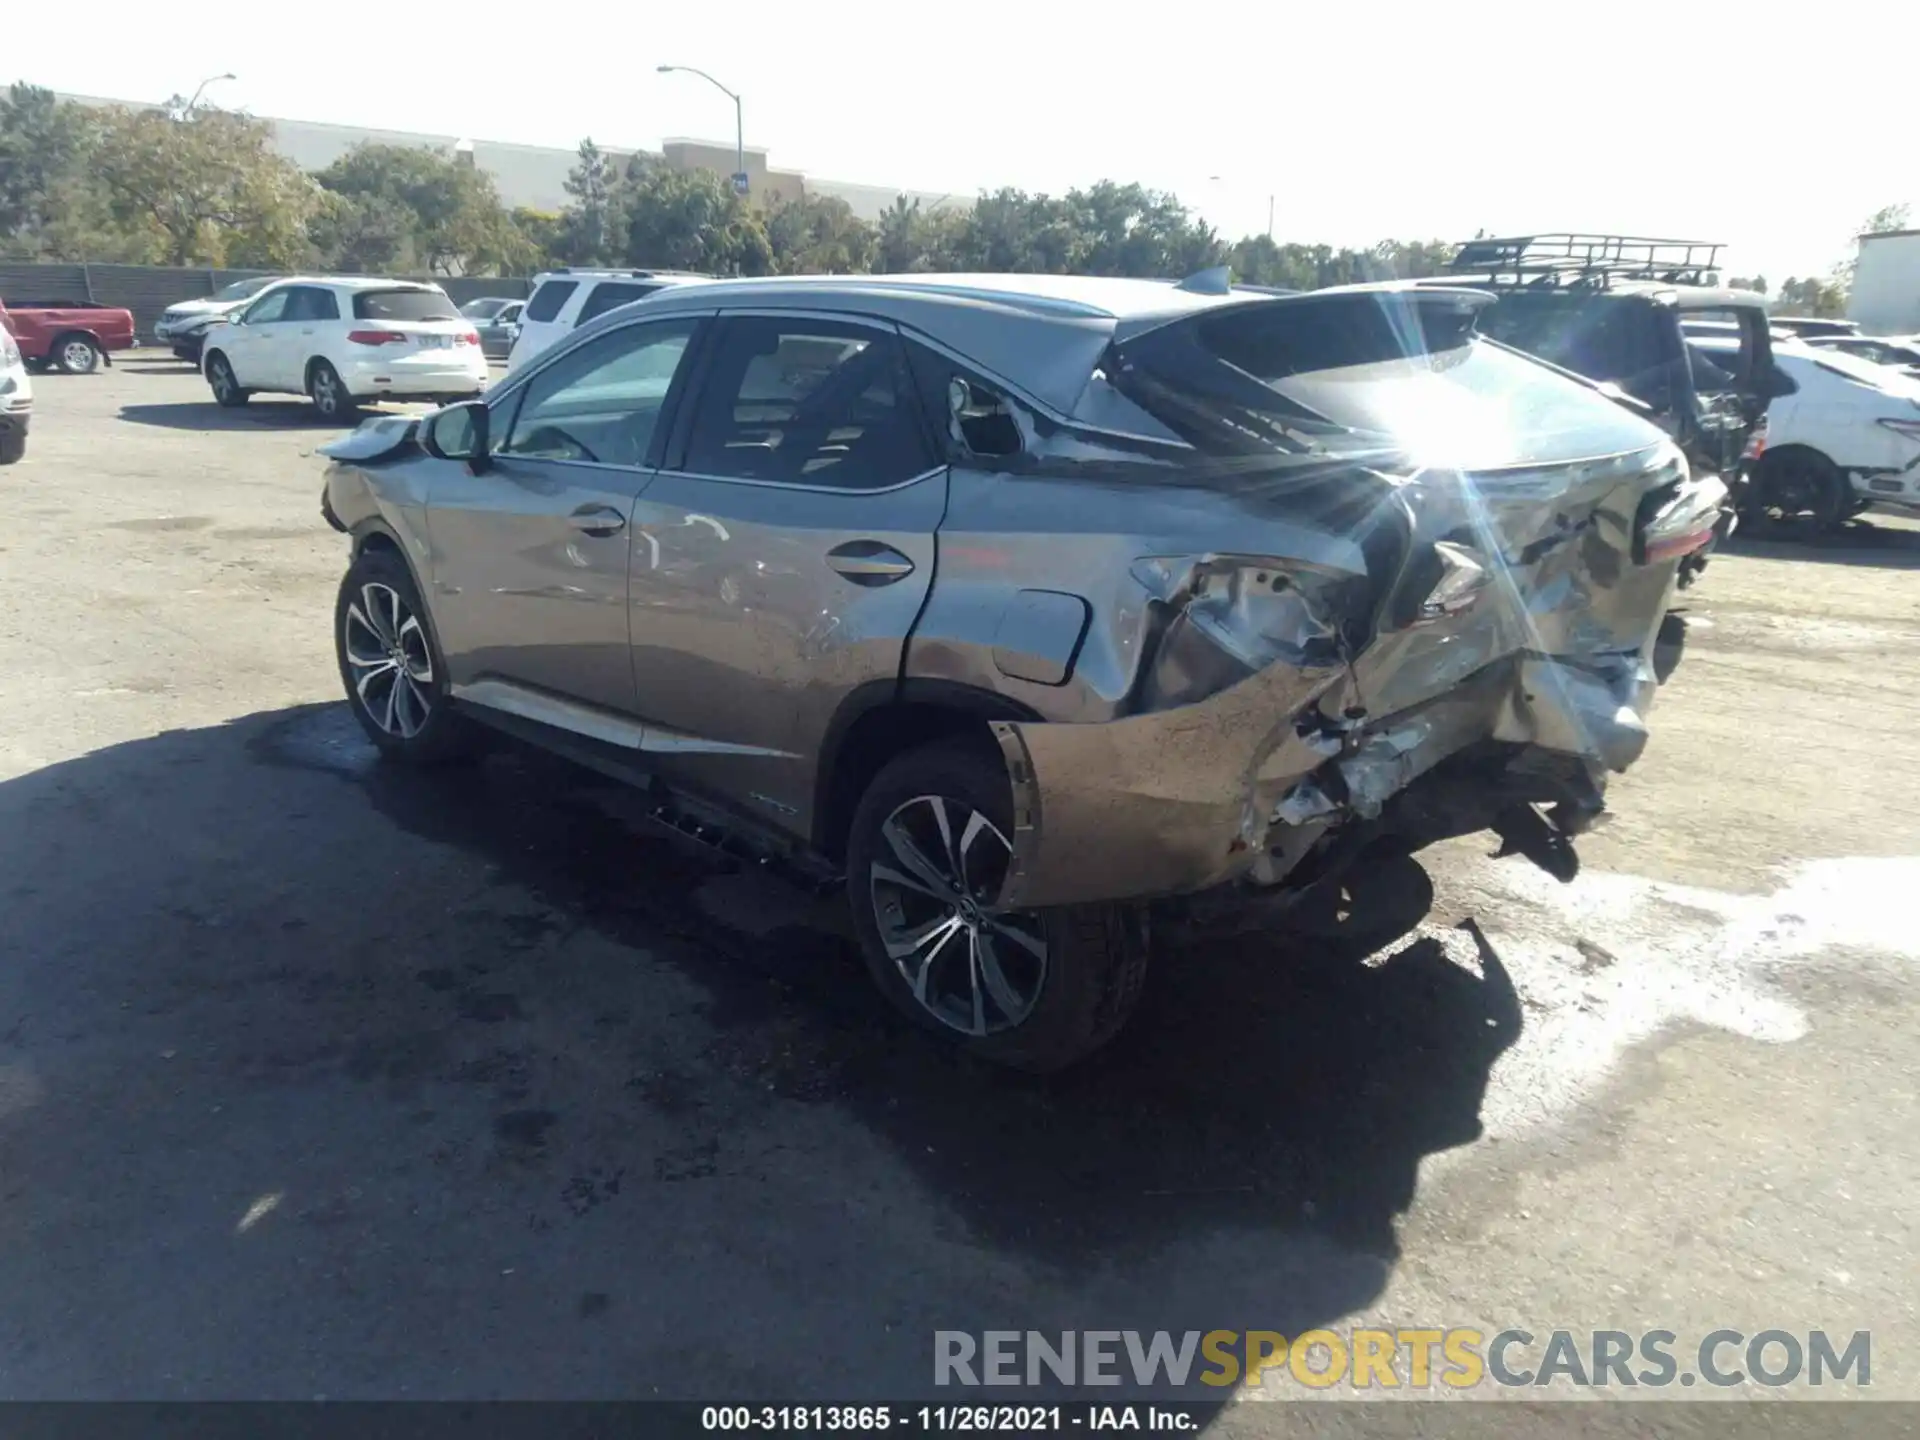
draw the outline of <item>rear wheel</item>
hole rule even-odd
[[[240,387],[228,359],[222,353],[216,352],[206,359],[206,374],[210,388],[218,404],[229,408],[246,405],[251,393]]]
[[[10,465],[18,462],[24,457],[26,446],[26,434],[19,432],[12,432],[0,436],[0,465]]]
[[[327,360],[314,360],[309,369],[307,390],[318,418],[329,423],[344,423],[352,419],[358,407],[337,372]]]
[[[986,745],[944,742],[900,756],[880,771],[857,807],[848,842],[848,887],[856,927],[870,972],[886,997],[911,1020],[991,1062],[1034,1071],[1058,1070],[1117,1035],[1138,999],[1147,961],[1144,912],[1116,904],[1083,905],[1035,911],[1008,911],[996,902],[1011,861],[1012,799],[1004,764]]]
[[[464,719],[453,712],[442,662],[425,610],[406,564],[398,555],[384,548],[363,550],[343,577],[337,598],[334,630],[339,670],[350,707],[370,739],[383,754],[416,765],[432,765],[470,754],[471,734]]]
[[[81,374],[90,373],[97,369],[101,360],[101,351],[94,341],[85,335],[71,334],[62,337],[55,342],[52,353],[56,363],[62,371],[68,374]]]
[[[1853,497],[1844,475],[1826,456],[1809,449],[1794,447],[1763,454],[1754,476],[1752,508],[1769,523],[1784,530],[1817,533],[1834,528],[1845,520]]]

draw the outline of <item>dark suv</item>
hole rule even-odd
[[[1479,317],[1480,333],[1623,393],[1678,442],[1693,468],[1734,479],[1777,391],[1765,300],[1758,293],[1722,288],[1716,282],[1720,245],[1704,242],[1561,233],[1473,240],[1461,246],[1446,277],[1429,283],[1491,291],[1497,302]],[[1683,326],[1704,327],[1738,343],[1709,355],[1689,345]]]

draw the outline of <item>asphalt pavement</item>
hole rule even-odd
[[[133,356],[100,376],[41,376],[29,457],[0,483],[0,1398],[896,1398],[931,1396],[936,1330],[1446,1328],[1872,1331],[1872,1395],[1918,1399],[1915,894],[1920,892],[1920,528],[1874,519],[1819,547],[1758,540],[1716,560],[1693,595],[1689,655],[1656,709],[1654,741],[1568,887],[1467,840],[1365,878],[1345,933],[1171,947],[1124,1038],[1080,1070],[1042,1081],[976,1067],[896,1025],[865,982],[836,907],[649,832],[629,791],[504,745],[475,771],[421,777],[378,764],[338,699],[328,622],[346,548],[318,516],[323,430],[292,400],[221,412],[185,366]],[[1382,1422],[1257,1404],[1305,1392],[1272,1380],[1215,1422],[1224,1429],[1369,1429]],[[1590,1407],[1568,1426],[1633,1428]]]

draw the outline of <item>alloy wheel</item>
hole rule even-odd
[[[432,714],[434,674],[425,629],[399,592],[385,584],[371,581],[361,585],[358,601],[349,604],[343,624],[343,639],[357,700],[368,717],[384,732],[408,740],[419,734]]]
[[[84,341],[71,341],[62,349],[62,367],[72,373],[80,373],[91,369],[93,364],[93,350],[91,345]]]
[[[1005,835],[983,814],[952,798],[925,794],[901,803],[881,825],[882,855],[870,865],[871,902],[882,942],[918,1004],[943,1024],[968,1036],[983,1036],[1013,1028],[1028,1019],[1048,976],[1048,946],[1040,917],[1030,912],[1006,912],[995,903],[1011,862],[1011,846]]]
[[[322,415],[330,417],[340,414],[341,402],[340,383],[331,368],[321,366],[313,372],[311,397]]]
[[[234,390],[234,379],[228,363],[222,357],[216,357],[210,368],[210,383],[217,399],[226,400]]]

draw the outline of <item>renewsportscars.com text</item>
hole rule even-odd
[[[1517,1328],[1495,1332],[1458,1328],[1309,1330],[1291,1338],[1272,1331],[936,1331],[933,1378],[938,1386],[1038,1386],[1167,1388],[1295,1385],[1321,1391],[1339,1386],[1360,1390],[1497,1387],[1597,1387],[1870,1386],[1871,1333],[1718,1329],[1689,1341],[1668,1330],[1531,1331]]]

